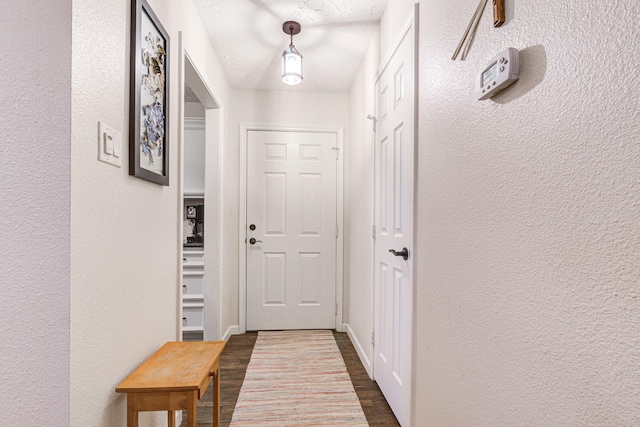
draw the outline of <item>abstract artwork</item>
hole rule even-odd
[[[132,0],[131,67],[130,135],[130,163],[129,174],[148,181],[163,185],[169,185],[169,157],[168,120],[169,104],[168,93],[169,78],[168,74],[169,66],[169,36],[145,0]]]

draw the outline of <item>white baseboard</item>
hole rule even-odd
[[[348,324],[344,324],[344,328],[354,347],[369,377],[373,380],[373,367],[365,349],[357,338],[355,334]]]
[[[239,330],[240,330],[238,325],[231,325],[224,334],[222,338],[222,340],[227,341],[230,337],[230,336],[239,334],[240,333]]]

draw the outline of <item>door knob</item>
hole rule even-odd
[[[250,238],[249,242],[252,246],[253,245],[257,243],[262,243],[262,241],[261,240],[257,240],[254,238]]]
[[[388,250],[395,256],[400,256],[405,260],[407,260],[409,256],[409,252],[407,248],[405,247],[401,250],[403,251],[399,251],[399,252],[392,249]]]

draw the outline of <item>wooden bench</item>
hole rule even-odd
[[[127,393],[127,427],[138,427],[138,411],[168,411],[168,427],[175,427],[175,410],[187,410],[187,427],[196,427],[196,405],[206,390],[213,376],[214,381],[213,394],[213,413],[214,427],[220,427],[220,382],[219,373],[220,355],[226,343],[225,341],[207,341],[203,342],[167,342],[115,388],[118,393]]]

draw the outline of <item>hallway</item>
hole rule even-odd
[[[379,427],[391,427],[399,425],[375,382],[370,380],[356,353],[354,348],[346,333],[333,332],[334,337],[339,348],[368,422],[370,426]],[[256,331],[240,335],[235,335],[230,338],[221,357],[221,427],[228,427],[231,421],[234,409],[251,355],[258,335]],[[210,427],[212,423],[212,383],[198,404],[198,418],[197,427]],[[186,427],[186,416],[184,413],[181,427]]]
[[[115,427],[127,424],[127,399],[114,388],[164,343],[181,339],[181,179],[184,60],[188,55],[219,106],[220,175],[214,187],[220,190],[209,212],[219,213],[218,244],[207,246],[207,268],[219,284],[206,296],[215,306],[211,339],[226,339],[244,331],[241,293],[246,284],[240,264],[246,218],[240,216],[242,125],[344,130],[344,188],[343,269],[336,275],[344,281],[336,329],[347,332],[366,370],[371,374],[381,336],[375,333],[374,253],[374,151],[375,79],[415,5],[415,0],[387,0],[383,14],[368,13],[363,24],[375,32],[365,54],[356,55],[339,32],[359,30],[361,25],[341,13],[339,25],[324,25],[314,12],[305,17],[297,8],[324,4],[332,15],[348,9],[341,1],[191,0],[147,0],[169,37],[167,132],[168,187],[129,175],[136,144],[132,80],[132,4],[139,0],[63,0],[55,2],[5,2],[1,20],[4,51],[0,84],[0,183],[0,269],[2,328],[0,343],[0,423],[9,426]],[[562,426],[617,425],[640,426],[640,124],[640,69],[640,1],[603,2],[507,1],[505,23],[495,28],[490,6],[481,17],[466,61],[450,59],[479,1],[475,0],[420,0],[417,17],[416,134],[414,230],[414,287],[399,288],[412,297],[413,386],[408,426]],[[520,80],[491,100],[477,100],[474,89],[498,53],[511,46],[522,53]],[[305,81],[296,89],[284,90],[278,65],[290,39],[282,30],[283,20],[302,20],[303,32],[294,39],[305,61]],[[216,42],[245,54],[239,35],[252,36],[262,47],[255,57],[276,68],[271,72],[226,72]],[[223,37],[211,38],[197,6],[231,5],[241,3],[251,12],[250,31],[239,32],[230,14],[221,17]],[[343,73],[334,81],[344,87],[331,92],[306,90],[330,82],[313,73],[312,63]],[[166,413],[141,413],[140,427],[167,425]],[[355,75],[346,75],[344,64],[325,66],[344,52],[356,63]],[[99,161],[119,141],[122,167]],[[244,366],[224,367],[224,374],[239,387]],[[271,79],[273,91],[233,83],[238,79],[248,83]],[[276,5],[287,3],[292,13],[269,13]],[[360,399],[366,412],[379,404]],[[117,132],[110,139],[101,124]],[[310,40],[314,25],[321,35]],[[329,53],[313,54],[314,45]]]

